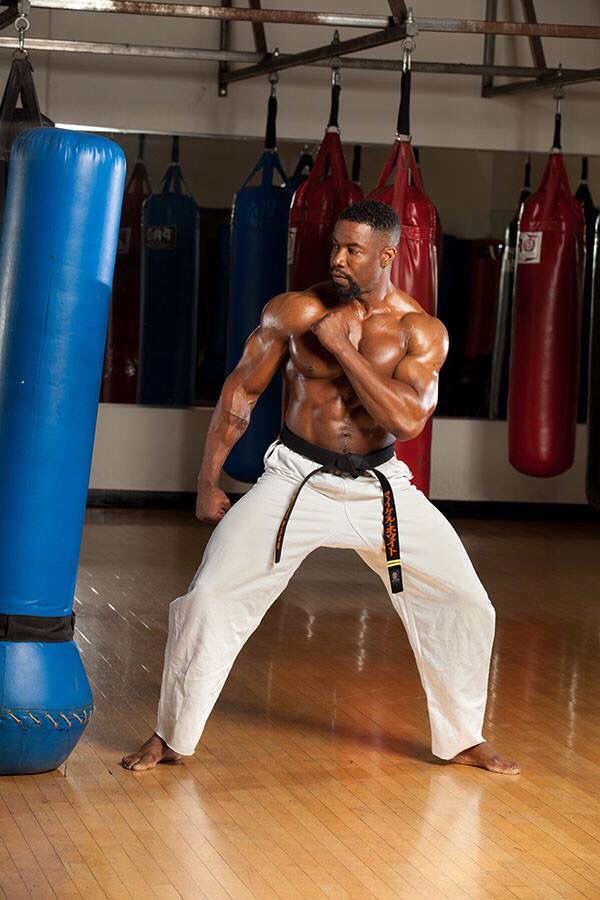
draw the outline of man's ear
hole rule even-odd
[[[389,246],[382,250],[380,259],[382,268],[386,268],[392,265],[395,258],[397,254],[397,247]]]

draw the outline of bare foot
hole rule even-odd
[[[501,756],[488,745],[487,742],[483,742],[458,754],[448,762],[459,764],[480,767],[489,771],[500,774],[511,775],[515,775],[519,774],[521,770],[519,764],[513,761],[508,760]]]
[[[143,771],[154,768],[158,763],[181,764],[181,755],[168,747],[164,740],[154,733],[151,738],[143,744],[141,748],[136,752],[126,756],[121,760],[121,764],[124,768],[135,771]]]

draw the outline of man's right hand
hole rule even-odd
[[[210,484],[199,482],[197,494],[196,509],[195,515],[199,521],[211,524],[217,524],[231,507],[231,503],[224,491],[216,486]]]

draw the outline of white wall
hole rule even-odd
[[[264,109],[268,86],[265,77],[232,85],[227,99],[216,96],[216,63],[195,63],[166,60],[144,60],[35,53],[33,59],[43,110],[57,122],[101,125],[134,130],[262,136],[264,129]],[[419,144],[442,147],[545,150],[551,142],[553,101],[548,91],[481,100],[479,77],[415,74],[411,130]],[[219,26],[217,22],[108,14],[51,12],[33,9],[31,36],[85,40],[218,48]],[[345,141],[389,143],[394,131],[398,98],[398,77],[395,72],[343,71],[342,128]],[[281,72],[279,129],[281,137],[314,140],[322,135],[328,110],[329,74],[325,69],[304,67]],[[577,153],[600,153],[600,131],[596,126],[600,88],[597,83],[568,88],[565,104],[565,150]],[[416,60],[482,62],[483,36],[423,33],[418,38]],[[294,53],[331,41],[333,28],[280,25],[266,25],[268,47]],[[600,65],[598,41],[545,39],[547,63],[579,68]],[[559,0],[545,0],[537,4],[539,18],[544,22],[600,24],[600,4],[595,0],[581,0],[567,5]],[[310,0],[267,0],[264,7],[390,13],[386,0]],[[417,15],[483,19],[485,0],[421,0],[415,7]],[[531,64],[527,39],[497,38],[497,62]],[[254,50],[251,27],[248,23],[233,23],[233,49]],[[500,2],[500,13],[509,18],[520,18],[520,4]],[[400,47],[392,45],[369,51],[372,56],[398,58]],[[358,36],[359,29],[340,29],[341,39]],[[7,71],[10,54],[2,50],[0,60]]]
[[[170,409],[101,403],[100,408],[90,484],[91,489],[177,492],[194,491],[205,438],[212,410],[207,408]],[[553,478],[534,478],[522,475],[512,468],[508,462],[506,422],[439,418],[433,422],[431,498],[437,500],[494,501],[568,503],[585,503],[586,426],[578,426],[576,461],[570,472]],[[223,474],[222,487],[227,491],[242,492],[249,487]]]

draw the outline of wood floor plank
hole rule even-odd
[[[598,525],[464,520],[454,523],[497,610],[497,631],[491,670],[485,735],[524,766],[519,778],[506,778],[442,763],[431,756],[426,704],[406,634],[377,577],[350,551],[317,550],[305,563],[242,650],[194,755],[182,765],[136,775],[119,768],[120,756],[145,739],[154,728],[169,601],[186,591],[211,531],[185,512],[90,510],[87,515],[76,591],[77,639],[94,691],[97,712],[63,774],[0,778],[0,898],[86,897],[232,900],[321,900],[325,897],[388,900],[502,900],[600,897],[600,666],[597,639],[600,629]]]

